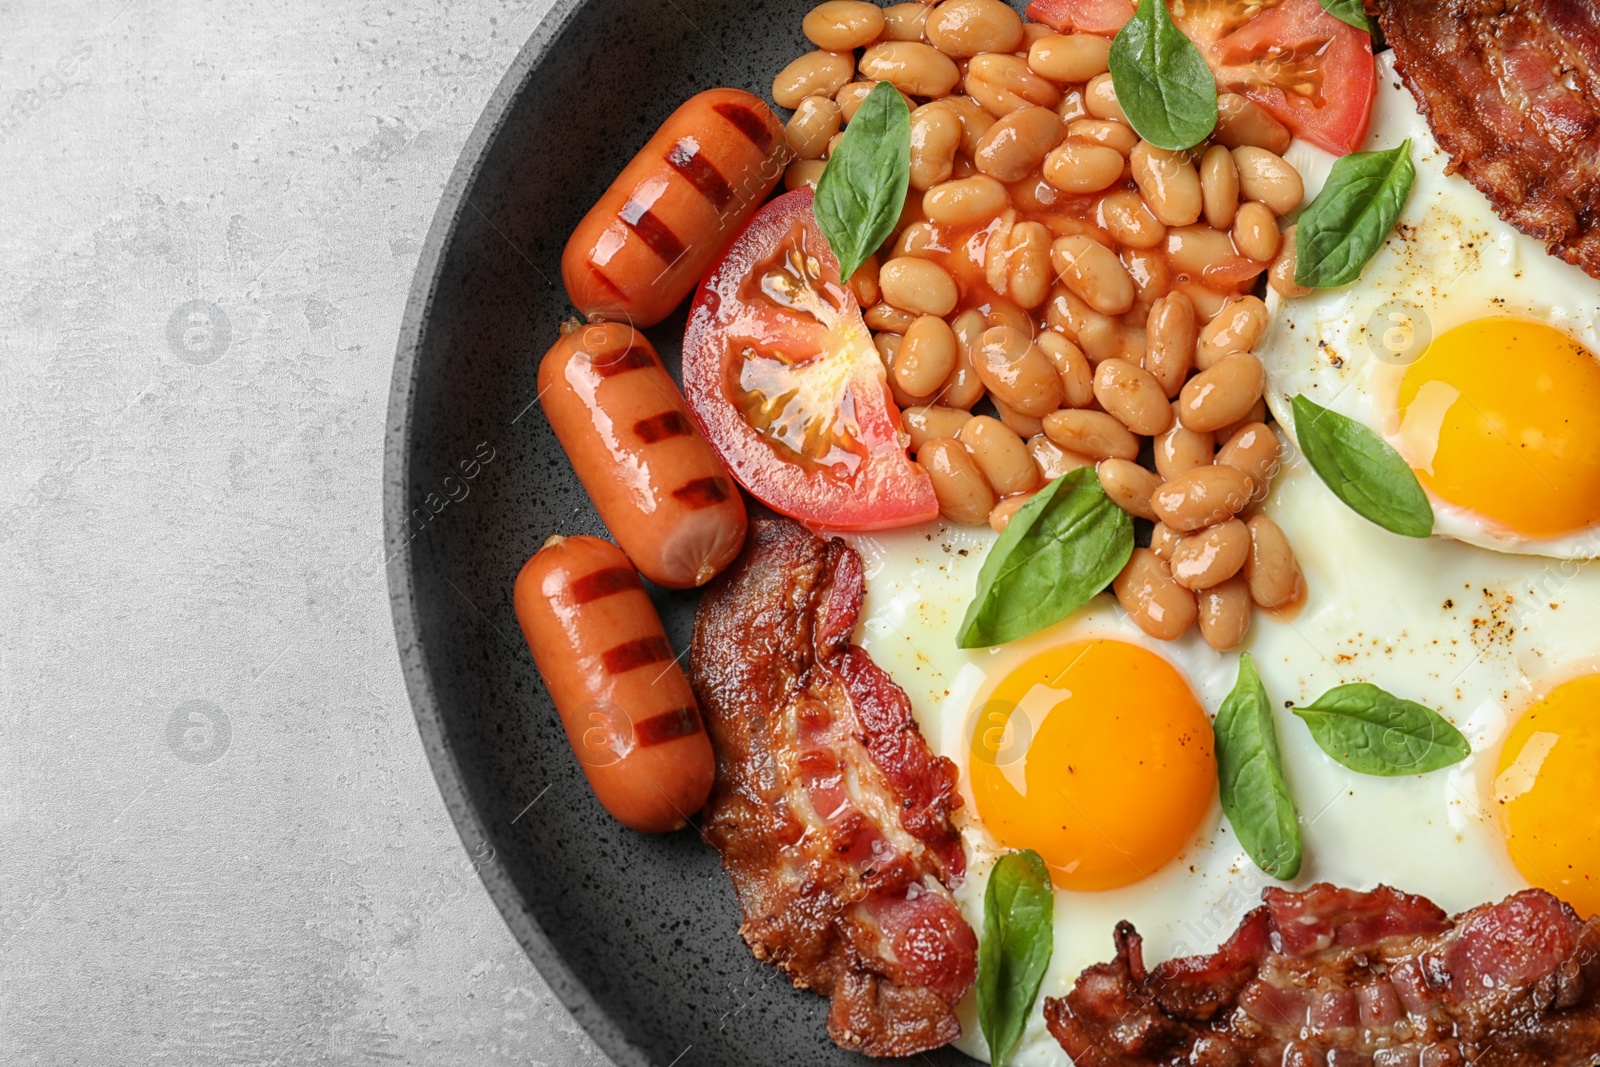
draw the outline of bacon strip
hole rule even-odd
[[[787,519],[753,522],[743,557],[708,590],[698,610],[689,671],[717,753],[718,774],[702,829],[721,854],[745,914],[741,932],[757,958],[778,966],[799,986],[832,998],[828,1031],[840,1046],[875,1056],[908,1056],[947,1044],[961,1033],[954,1009],[976,976],[976,939],[948,891],[964,872],[964,854],[949,815],[960,805],[954,764],[932,754],[916,726],[906,694],[851,641],[864,594],[861,559],[840,540],[824,541]]]
[[[1045,1001],[1046,1024],[1077,1067],[1172,1067],[1203,1064],[1233,1067],[1478,1067],[1593,1067],[1600,1064],[1600,916],[1581,923],[1571,909],[1543,890],[1528,890],[1451,918],[1429,901],[1384,887],[1364,893],[1323,884],[1298,893],[1272,888],[1217,953],[1145,967],[1139,934],[1125,921],[1115,929],[1116,959],[1085,970],[1067,997]]]
[[[1600,278],[1600,29],[1600,14],[1592,0],[1367,0],[1395,53],[1396,69],[1411,90],[1438,143],[1451,157],[1453,167],[1488,197],[1499,215],[1523,232],[1548,244],[1551,253]]]

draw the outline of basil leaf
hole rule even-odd
[[[1292,400],[1297,441],[1308,462],[1333,493],[1354,511],[1383,528],[1400,535],[1423,539],[1432,533],[1434,517],[1431,505],[1414,472],[1397,451],[1364,425],[1314,403],[1302,394]]]
[[[1298,284],[1314,288],[1334,288],[1357,280],[1367,263],[1386,240],[1409,197],[1415,176],[1409,139],[1393,150],[1350,154],[1336,161],[1322,191],[1302,212],[1296,233],[1297,260],[1295,278]]]
[[[1371,684],[1359,683],[1336,687],[1307,707],[1292,709],[1308,726],[1315,741],[1332,759],[1359,773],[1389,777],[1426,773],[1455,764],[1470,755],[1470,746],[1463,735],[1438,713],[1418,703],[1399,698]]]
[[[1084,467],[1066,474],[1043,489],[1014,515],[981,566],[975,595],[958,634],[958,646],[965,649],[987,647],[1017,640],[1065,618],[1107,587],[1130,559],[1134,545],[1133,520],[1107,497],[1092,467]]]
[[[848,280],[868,257],[876,251],[891,234],[903,210],[910,179],[910,113],[899,91],[884,81],[869,92],[847,128],[816,187],[814,209],[817,221],[840,263],[841,280]]]
[[[1036,852],[1028,850],[1005,854],[993,869],[985,892],[983,936],[979,946],[976,997],[981,1029],[990,1048],[992,1067],[1001,1067],[1020,1041],[1053,951],[1053,888],[1046,864]]]
[[[1365,32],[1371,33],[1371,24],[1366,14],[1362,0],[1321,0],[1321,6],[1327,13],[1352,26]]]
[[[1172,21],[1165,0],[1142,0],[1131,20],[1118,32],[1109,52],[1109,67],[1118,101],[1139,136],[1157,147],[1175,151],[1192,147],[1211,135],[1218,121],[1217,86],[1211,69],[1195,45]]]
[[[1249,654],[1242,654],[1236,685],[1219,709],[1214,724],[1216,750],[1222,807],[1237,837],[1257,866],[1271,877],[1286,881],[1294,878],[1300,869],[1303,853],[1296,809],[1286,781],[1272,708]]]

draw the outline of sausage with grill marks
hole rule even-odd
[[[696,95],[675,111],[590,210],[569,239],[562,260],[562,275],[571,300],[588,319],[627,322],[641,329],[657,324],[681,304],[781,179],[789,155],[781,122],[763,101],[739,89],[713,89]]]
[[[633,567],[617,547],[596,537],[551,537],[521,570],[514,588],[514,608],[540,674],[556,706],[571,745],[598,800],[612,816],[631,829],[654,833],[674,831],[705,804],[715,775],[713,754],[692,690],[665,635],[664,628]]]
[[[690,588],[705,584],[739,555],[748,522],[742,496],[722,462],[691,417],[684,398],[647,339],[625,324],[598,323],[580,326],[565,334],[545,355],[538,374],[541,403],[549,421],[602,520],[638,570],[655,583],[670,588]]]

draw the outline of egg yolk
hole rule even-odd
[[[1403,451],[1425,487],[1436,497],[1470,511],[1513,535],[1536,538],[1582,530],[1600,521],[1600,362],[1585,346],[1550,325],[1501,316],[1470,322],[1442,334],[1405,373],[1399,397]]]
[[[1584,918],[1600,913],[1600,675],[1588,675],[1563,684],[1528,709],[1510,731],[1500,756],[1492,795],[1514,864],[1531,884],[1546,889],[1568,903]]]
[[[1061,645],[1035,655],[1005,676],[979,708],[971,744],[970,777],[979,818],[1003,847],[1035,850],[1045,859],[1057,887],[1072,890],[1105,890],[1127,885],[1151,874],[1176,857],[1192,839],[1210,807],[1217,782],[1211,723],[1183,676],[1159,655],[1125,642],[1099,640]]]

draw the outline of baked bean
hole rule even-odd
[[[1023,46],[1024,35],[1021,16],[1000,0],[946,0],[936,6],[929,15],[924,28],[927,39],[942,52],[954,58],[969,58],[983,52],[1014,52]]]
[[[1034,41],[1029,50],[1028,65],[1036,73],[1062,85],[1086,82],[1107,71],[1110,42],[1107,38],[1091,34],[1053,34]]]
[[[1068,88],[1063,91],[1061,99],[1055,106],[1054,110],[1064,123],[1069,124],[1089,116],[1084,102],[1082,92],[1075,88]]]
[[[1062,334],[1052,330],[1043,330],[1034,341],[1055,366],[1061,381],[1066,404],[1074,408],[1087,407],[1094,399],[1094,369],[1081,349]]]
[[[884,10],[885,23],[883,38],[890,41],[918,42],[923,40],[925,24],[931,10],[929,6],[922,3],[910,2],[892,5]]]
[[[822,95],[831,97],[850,82],[856,70],[852,54],[818,50],[800,56],[783,69],[774,80],[772,92],[773,98],[781,107],[794,109],[808,96]]]
[[[927,260],[909,257],[898,257],[884,264],[880,269],[879,283],[884,301],[895,307],[916,315],[933,315],[944,317],[954,309],[958,296],[955,282],[943,268]]]
[[[1014,515],[1034,497],[1035,493],[1024,493],[1002,499],[991,512],[989,518],[989,524],[996,533],[1003,533]]]
[[[915,42],[892,41],[875,44],[866,50],[860,62],[862,77],[889,82],[909,96],[934,98],[948,95],[960,79],[960,73],[953,61],[931,45]]]
[[[1127,115],[1118,100],[1111,73],[1102,73],[1089,80],[1084,89],[1085,103],[1090,115],[1102,119],[1113,120],[1122,123],[1128,123]]]
[[[1292,136],[1285,126],[1254,102],[1236,94],[1221,93],[1218,100],[1219,117],[1213,136],[1216,141],[1230,148],[1253,146],[1281,155],[1288,150]]]
[[[807,14],[802,21],[802,28],[806,37],[820,49],[835,52],[847,52],[871,44],[883,33],[886,21],[883,11],[877,5],[856,0],[826,0]]]
[[[982,308],[987,329],[997,326],[1008,326],[1031,338],[1035,332],[1034,320],[1016,304],[1002,298],[995,298]]]
[[[1008,204],[1008,195],[1004,185],[989,176],[979,175],[973,177],[945,182],[928,189],[923,196],[923,209],[929,220],[943,225],[961,226],[987,222],[997,216]]]
[[[1036,106],[1028,106],[1013,111],[996,121],[981,139],[974,155],[974,164],[979,171],[1003,182],[1018,182],[1035,171],[1050,152],[1066,138],[1066,129],[1052,110]]]
[[[1135,364],[1119,358],[1104,360],[1095,370],[1094,394],[1101,407],[1137,434],[1151,436],[1165,432],[1173,422],[1172,409],[1155,377]]]
[[[997,119],[971,98],[963,95],[954,95],[943,99],[937,102],[952,111],[962,124],[962,134],[961,151],[969,156],[974,154],[983,136]]]
[[[840,131],[841,113],[838,105],[827,96],[808,96],[800,102],[785,129],[787,144],[799,160],[814,160],[820,158],[828,151],[830,141]]]
[[[1119,258],[1135,286],[1135,299],[1130,311],[1130,317],[1144,318],[1159,299],[1171,290],[1171,269],[1163,252],[1157,250],[1129,248],[1122,250]]]
[[[1091,363],[1097,364],[1105,359],[1124,356],[1128,347],[1126,332],[1118,320],[1095,310],[1065,286],[1057,286],[1052,292],[1046,311],[1046,320],[1050,328],[1063,333],[1081,347]]]
[[[985,395],[986,390],[973,365],[972,358],[988,326],[982,313],[973,308],[956,317],[951,325],[957,341],[957,356],[955,368],[939,392],[940,403],[946,406],[969,409]]]
[[[1143,365],[1158,381],[1165,397],[1171,399],[1177,396],[1191,370],[1197,339],[1197,328],[1193,303],[1183,292],[1175,290],[1155,302],[1147,318],[1147,350]]]
[[[1083,141],[1068,140],[1049,153],[1044,162],[1043,173],[1046,181],[1055,188],[1068,193],[1083,194],[1097,192],[1108,188],[1122,177],[1126,164],[1123,155],[1115,149]]]
[[[1217,441],[1227,441],[1246,427],[1254,423],[1265,423],[1267,416],[1267,407],[1264,399],[1258,399],[1251,407],[1248,412],[1239,419],[1213,434]]]
[[[1194,594],[1174,581],[1166,563],[1148,549],[1135,549],[1129,562],[1112,586],[1119,603],[1138,627],[1151,636],[1161,640],[1174,640],[1183,635],[1195,622],[1198,610]]]
[[[1241,644],[1249,629],[1252,613],[1252,606],[1248,583],[1243,577],[1238,575],[1198,594],[1198,625],[1202,636],[1209,646],[1219,651],[1229,651]]]
[[[1026,59],[1005,53],[985,53],[973,57],[969,62],[964,82],[966,94],[997,118],[1030,104],[1053,109],[1060,100],[1061,90],[1051,82],[1030,70]]]
[[[1118,244],[1135,249],[1152,249],[1164,243],[1168,229],[1151,211],[1139,194],[1130,190],[1119,190],[1107,195],[1100,203],[1100,221]]]
[[[826,166],[825,162],[818,160],[798,160],[788,166],[785,172],[784,181],[786,190],[791,191],[808,186],[815,189]]]
[[[1162,150],[1140,140],[1130,155],[1132,177],[1156,217],[1168,227],[1188,226],[1196,222],[1202,213],[1203,199],[1199,175],[1185,153]]]
[[[1299,285],[1295,280],[1297,256],[1296,226],[1291,226],[1282,233],[1279,251],[1268,272],[1269,285],[1281,296],[1288,298],[1295,298],[1305,296],[1311,292],[1310,288]]]
[[[1254,405],[1261,397],[1264,384],[1264,372],[1260,361],[1251,353],[1233,353],[1190,379],[1179,393],[1180,417],[1185,426],[1196,431],[1213,431],[1223,429],[1251,412]]]
[[[1170,562],[1172,553],[1181,536],[1173,531],[1162,522],[1157,521],[1153,526],[1150,547],[1151,551],[1160,558]]]
[[[1231,152],[1223,145],[1214,145],[1203,155],[1200,170],[1204,216],[1208,225],[1220,230],[1231,228],[1239,206],[1240,183],[1237,168]]]
[[[1174,549],[1170,561],[1170,567],[1174,580],[1186,588],[1197,591],[1209,589],[1237,575],[1249,554],[1251,541],[1246,525],[1236,518],[1180,538]]]
[[[1154,440],[1154,457],[1157,470],[1164,479],[1170,480],[1197,468],[1211,465],[1215,455],[1214,438],[1212,434],[1190,430],[1175,418],[1169,429]]]
[[[1156,515],[1171,529],[1180,533],[1189,533],[1230,519],[1249,503],[1252,487],[1248,476],[1234,468],[1211,465],[1195,469],[1165,482],[1154,494],[1152,500]]]
[[[1029,452],[1045,481],[1052,481],[1074,470],[1094,465],[1094,460],[1064,449],[1045,435],[1041,434],[1030,438],[1028,442]]]
[[[1089,142],[1118,151],[1122,156],[1127,157],[1138,142],[1138,136],[1131,128],[1113,120],[1085,118],[1071,122],[1067,128],[1068,137],[1075,140]]]
[[[1038,472],[1022,437],[999,420],[985,416],[975,416],[964,425],[958,439],[966,446],[991,487],[1001,496],[1030,492],[1038,486]]]
[[[977,375],[996,400],[1025,415],[1040,418],[1059,409],[1064,399],[1060,378],[1048,357],[1031,340],[1028,334],[1008,326],[997,326],[986,330],[972,356]]]
[[[1242,254],[1259,263],[1271,262],[1277,254],[1281,243],[1281,239],[1276,220],[1270,208],[1252,201],[1241,206],[1234,221],[1232,232],[1234,244]]]
[[[941,318],[931,315],[923,315],[905,332],[899,359],[893,369],[900,388],[910,395],[930,396],[936,394],[955,367],[957,352],[956,337],[948,324]]]
[[[1139,439],[1112,415],[1099,411],[1066,409],[1053,412],[1043,418],[1044,432],[1050,439],[1069,451],[1096,459],[1137,459],[1140,446]]]
[[[1234,261],[1236,254],[1229,234],[1202,224],[1172,227],[1167,234],[1167,253],[1173,266],[1193,278],[1200,279],[1209,277],[1216,271]]]
[[[1039,40],[1049,36],[1055,35],[1057,31],[1047,25],[1025,21],[1023,25],[1024,39],[1022,50],[1031,49],[1031,46]]]
[[[1208,322],[1218,314],[1234,296],[1210,288],[1194,281],[1181,280],[1174,283],[1174,291],[1181,292],[1190,299],[1198,322]]]
[[[1022,222],[1012,228],[1007,250],[1006,291],[1019,307],[1031,310],[1042,306],[1047,300],[1053,283],[1051,257],[1051,239],[1049,230],[1039,222]]]
[[[1246,295],[1230,302],[1200,331],[1194,364],[1201,371],[1208,370],[1228,355],[1238,352],[1249,352],[1253,350],[1264,332],[1268,317],[1267,307],[1260,299],[1252,295]]]
[[[910,439],[909,451],[915,455],[927,441],[945,438],[956,438],[971,416],[966,410],[938,405],[907,406],[902,412],[902,423]]]
[[[950,179],[957,151],[961,143],[962,125],[955,112],[942,101],[922,105],[914,111],[911,118],[910,163],[911,188],[924,191]]]
[[[904,334],[916,320],[916,315],[881,302],[866,309],[863,315],[867,326],[875,331],[899,334]]]
[[[1107,496],[1121,509],[1136,517],[1153,520],[1156,516],[1151,505],[1152,494],[1161,485],[1161,479],[1152,472],[1132,461],[1120,459],[1107,459],[1097,465],[1098,478]]]
[[[1135,295],[1133,280],[1114,252],[1091,237],[1084,235],[1073,235],[1059,238],[1052,244],[1051,261],[1057,275],[1064,285],[1101,314],[1120,315],[1132,307]]]
[[[879,82],[875,81],[861,81],[848,84],[834,94],[835,102],[839,104],[843,121],[847,124],[852,121],[861,104]],[[906,102],[909,109],[917,106],[902,92],[902,97]]]
[[[1243,576],[1249,585],[1252,598],[1259,606],[1270,609],[1283,606],[1295,600],[1303,589],[1303,578],[1289,542],[1279,526],[1262,514],[1251,518],[1247,524],[1251,539],[1251,550],[1243,568]]]
[[[933,225],[926,221],[917,221],[907,226],[902,230],[891,251],[891,257],[922,256],[931,250],[940,250],[939,233]]]
[[[1216,463],[1238,469],[1249,475],[1254,486],[1253,498],[1259,500],[1263,498],[1272,478],[1280,467],[1281,443],[1275,432],[1262,422],[1252,422],[1233,433],[1216,455]]]
[[[998,500],[971,455],[958,440],[937,439],[925,442],[915,460],[929,475],[942,515],[951,522],[971,526],[984,525]]]
[[[880,292],[878,283],[879,267],[878,257],[874,254],[867,257],[849,280],[848,286],[857,300],[859,306],[863,308],[871,307],[880,300]]]
[[[1298,208],[1304,198],[1304,186],[1300,174],[1277,154],[1249,145],[1232,150],[1238,168],[1241,194],[1245,199],[1265,204],[1277,215],[1282,216]]]

